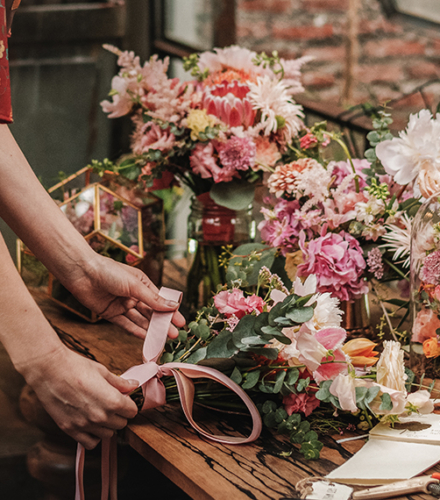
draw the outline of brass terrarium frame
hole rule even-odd
[[[58,201],[60,209],[80,198],[83,193],[93,189],[93,201],[88,201],[93,209],[93,222],[92,231],[82,235],[89,244],[95,237],[108,241],[112,246],[120,249],[126,254],[132,255],[135,259],[127,264],[133,267],[139,267],[146,272],[142,267],[147,265],[144,253],[145,247],[144,243],[143,216],[143,210],[148,210],[151,206],[153,217],[159,213],[159,218],[154,220],[158,221],[163,227],[163,210],[161,217],[159,212],[154,212],[160,207],[152,208],[158,203],[163,203],[160,199],[152,193],[144,193],[149,202],[142,197],[144,206],[137,206],[104,184],[118,179],[118,175],[106,170],[104,179],[93,172],[93,168],[85,167],[48,189],[48,193],[52,195],[58,190],[62,190],[62,195]],[[127,246],[105,232],[102,226],[100,201],[103,192],[112,196],[116,201],[120,201],[123,206],[136,210],[137,218],[137,227],[135,231],[137,242],[137,251]],[[20,273],[24,278],[24,259],[34,259],[39,265],[39,271],[45,271],[32,283],[26,283],[30,286],[41,286],[43,282],[48,284],[47,292],[52,301],[90,322],[95,322],[100,319],[98,315],[84,307],[72,295],[64,302],[56,297],[57,292],[67,292],[53,275],[46,270],[37,260],[30,250],[25,246],[21,240],[17,240],[17,267]],[[69,188],[75,189],[74,195],[70,192],[68,197],[64,199],[65,187],[70,184]],[[153,251],[151,262],[158,262],[157,255]],[[155,249],[159,248],[156,243]],[[161,235],[163,230],[159,229]]]

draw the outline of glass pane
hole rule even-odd
[[[171,40],[185,44],[200,50],[207,50],[213,47],[213,1],[199,0],[166,0],[164,8],[165,10],[165,37]]]
[[[396,5],[399,12],[410,15],[422,18],[429,21],[434,22],[440,23],[440,4],[439,0],[396,0]]]
[[[194,78],[190,72],[184,70],[183,65],[183,61],[178,58],[171,58],[170,62],[169,71],[169,76],[172,78],[179,78],[180,81],[190,81],[194,80]]]
[[[100,209],[101,233],[117,241],[135,252],[139,252],[139,235],[138,210],[128,205],[114,195],[100,189]]]
[[[94,221],[95,217],[94,206],[94,202],[95,194],[94,187],[93,185],[78,194],[76,197],[60,206],[61,209],[68,219],[81,234],[83,236],[90,234],[94,229]]]

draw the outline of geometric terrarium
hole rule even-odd
[[[153,194],[138,188],[135,184],[111,172],[101,177],[93,173],[92,169],[86,167],[52,187],[49,192],[56,200],[61,210],[96,252],[112,259],[140,269],[146,273],[156,286],[160,286],[162,277],[163,263],[165,252],[165,235],[163,205],[162,200]],[[91,322],[98,320],[98,316],[79,303],[50,272],[47,285],[49,296],[57,303]],[[36,260],[20,241],[21,271],[22,276],[29,273],[23,266],[23,260]]]

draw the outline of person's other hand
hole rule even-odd
[[[63,284],[72,292],[79,301],[100,316],[118,325],[138,337],[145,338],[151,316],[153,311],[175,311],[168,334],[170,338],[175,338],[179,335],[176,327],[184,327],[185,319],[177,310],[178,306],[177,302],[167,300],[159,296],[157,288],[143,272],[138,269],[117,262],[97,254],[95,260],[87,266],[86,273],[81,270],[76,275],[72,275],[63,280]]]
[[[27,365],[24,375],[26,380],[35,392],[39,400],[58,426],[65,432],[88,449],[94,448],[102,438],[111,437],[115,431],[125,427],[128,419],[133,418],[137,413],[137,407],[127,394],[137,388],[137,381],[128,381],[111,373],[102,365],[73,352],[62,345],[56,351]]]

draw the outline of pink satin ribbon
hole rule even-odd
[[[191,426],[200,434],[211,440],[224,444],[242,444],[251,442],[258,438],[261,432],[262,424],[259,412],[250,398],[241,388],[228,377],[217,370],[208,367],[184,363],[174,362],[158,365],[157,362],[162,354],[167,338],[168,331],[174,312],[153,312],[143,348],[143,364],[132,367],[123,374],[122,378],[138,380],[144,396],[144,403],[141,411],[161,406],[166,403],[166,390],[161,380],[162,376],[174,375],[180,397],[182,408]],[[216,381],[229,388],[241,398],[249,410],[253,423],[251,434],[246,438],[210,434],[197,425],[192,416],[195,389],[192,378],[206,378]],[[117,500],[116,447],[116,438],[102,440],[102,487],[101,500],[113,500]],[[75,500],[84,500],[83,477],[85,450],[82,445],[78,444],[76,460],[76,489]],[[162,287],[159,294],[166,299],[180,302],[182,293],[178,291]]]

